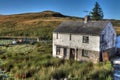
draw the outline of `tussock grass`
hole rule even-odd
[[[46,43],[40,42],[40,43],[33,45],[16,45],[7,47],[5,46],[1,46],[1,50],[5,50],[6,51],[2,54],[0,56],[1,59],[0,62],[2,62],[1,66],[0,64],[0,69],[4,70],[5,72],[5,74],[9,75],[8,79],[12,78],[14,80],[18,79],[29,80],[48,80],[57,79],[57,80],[66,78],[72,80],[112,80],[111,73],[112,68],[110,62],[104,63],[92,64],[94,63],[88,62],[84,62],[84,63],[72,60],[68,60],[60,59],[52,57],[51,48],[52,47],[51,43],[47,42]]]

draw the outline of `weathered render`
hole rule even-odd
[[[113,27],[112,28],[112,24],[109,22],[106,26],[101,33],[100,38],[100,50],[102,54],[103,52],[103,56],[106,56],[107,55],[111,57],[113,54],[114,53],[115,53],[116,39],[116,33]]]
[[[91,61],[95,63],[98,62],[103,59],[105,53],[106,54],[107,52],[107,56],[111,56],[114,52],[115,45],[116,35],[114,28],[113,28],[111,23],[107,21],[97,21],[93,22],[86,22],[88,23],[80,22],[64,22],[60,24],[56,30],[54,30],[53,35],[53,56],[56,57],[67,59],[74,59],[78,61]],[[112,54],[111,52],[112,50]]]

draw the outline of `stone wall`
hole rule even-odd
[[[82,55],[83,52],[82,51],[83,49],[78,49],[78,48],[68,48],[68,47],[63,47],[62,45],[60,49],[60,53],[61,53],[60,55],[57,55],[57,57],[62,58],[62,59],[64,58],[64,59],[68,59],[69,60],[69,59],[73,59],[77,61],[90,61],[94,63],[96,63],[99,62],[99,59],[100,59],[100,54],[99,51],[91,51],[91,50],[87,50],[88,54],[87,56],[84,56]],[[71,52],[70,49],[74,49],[74,57],[71,56]],[[67,51],[66,51],[66,53],[65,53],[66,55],[64,55],[64,48],[66,48]],[[62,55],[61,54],[62,54]]]
[[[116,33],[111,23],[109,23],[104,29],[101,34],[100,39],[100,51],[102,51],[112,48],[116,46]]]
[[[82,55],[82,49],[79,49],[78,52],[78,56],[77,60],[80,61],[90,61],[94,63],[95,63],[99,62],[100,54],[98,51],[92,51],[88,50],[88,56],[87,57],[83,56]]]

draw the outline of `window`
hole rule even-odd
[[[87,36],[83,36],[83,41],[81,42],[85,43],[89,43],[89,37]]]
[[[70,41],[71,39],[71,33],[69,39]]]
[[[56,39],[58,39],[58,33],[56,33]]]
[[[60,55],[60,47],[56,47],[56,54],[59,55]]]
[[[84,50],[83,48],[82,53],[83,58],[84,57],[88,57],[88,50]]]

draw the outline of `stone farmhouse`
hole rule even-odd
[[[64,59],[73,59],[79,61],[90,61],[94,63],[96,63],[100,61],[104,61],[109,60],[112,55],[114,55],[115,51],[116,33],[113,27],[111,22],[107,21],[89,21],[85,20],[85,22],[73,22],[75,21],[62,22],[53,32],[53,56],[56,57]]]

